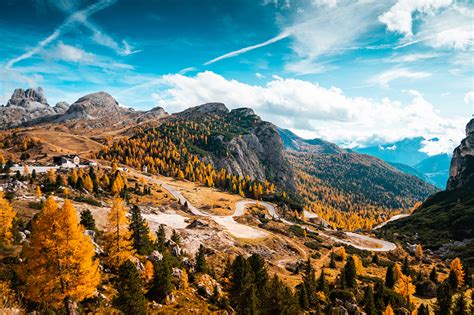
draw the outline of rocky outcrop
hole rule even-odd
[[[450,168],[450,175],[447,186],[447,190],[451,190],[467,186],[469,184],[474,184],[474,119],[470,119],[472,120],[467,124],[466,129],[466,138],[462,140],[460,145],[454,150]]]
[[[291,150],[301,152],[306,152],[324,154],[330,154],[347,153],[347,151],[334,144],[318,138],[313,139],[309,140],[301,138],[289,130],[285,129],[278,128],[278,131],[283,142],[284,148],[287,150]]]
[[[68,108],[64,115],[59,118],[57,122],[62,122],[70,120],[81,119],[94,120],[104,118],[119,118],[121,111],[121,109],[117,101],[109,94],[105,92],[99,92],[93,93],[80,98]]]
[[[248,176],[253,179],[261,181],[267,180],[291,192],[296,191],[296,185],[294,181],[294,173],[292,167],[285,157],[283,144],[275,125],[264,121],[249,108],[240,108],[229,111],[223,103],[209,103],[190,108],[172,116],[181,119],[201,120],[204,116],[213,117],[233,126],[232,130],[241,130],[231,133],[223,134],[210,132],[209,141],[213,148],[221,148],[216,152],[209,149],[207,158],[217,169],[224,168],[229,172],[243,177]]]
[[[34,120],[42,119],[45,117],[51,117],[62,112],[62,107],[51,107],[48,103],[43,93],[43,89],[39,88],[32,88],[25,90],[21,89],[17,89],[13,92],[12,96],[5,106],[0,107],[0,129],[11,128],[20,126]]]

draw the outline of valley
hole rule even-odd
[[[0,288],[5,288],[11,308],[50,311],[106,312],[121,310],[117,300],[123,292],[120,284],[131,280],[122,270],[127,263],[138,281],[133,295],[144,309],[156,313],[190,313],[240,314],[249,313],[249,300],[260,305],[258,312],[265,314],[295,314],[319,311],[329,314],[362,314],[372,307],[381,313],[391,307],[401,314],[427,306],[433,311],[441,303],[437,287],[451,280],[451,299],[459,300],[472,293],[469,249],[447,256],[430,242],[434,228],[426,226],[425,212],[434,217],[433,210],[448,192],[437,193],[437,188],[374,157],[348,151],[328,142],[302,139],[263,120],[248,108],[229,110],[222,103],[208,103],[174,114],[133,113],[117,106],[117,101],[102,91],[82,97],[63,114],[28,122],[0,131],[0,216],[7,218],[14,214],[3,235],[0,259]],[[47,274],[63,271],[47,264],[28,265],[43,255],[32,255],[36,246],[57,258],[69,252],[54,251],[55,243],[67,247],[61,229],[80,219],[79,229],[74,238],[92,249],[83,259],[95,264],[100,276],[100,283],[92,275],[87,299],[75,298],[71,307],[48,283],[56,281]],[[445,234],[459,241],[471,236],[468,230],[460,230],[459,225],[467,226],[471,218],[462,203],[456,209],[456,215],[464,221],[452,223],[461,235]],[[462,176],[449,181],[460,190],[447,200],[461,199],[469,207],[471,200],[464,200],[471,181]],[[458,151],[458,168],[470,175],[471,161]],[[50,268],[35,280],[21,268],[41,269]],[[35,292],[33,280],[49,291],[45,300]],[[129,119],[117,125],[111,118]],[[20,301],[19,294],[26,294],[27,302]],[[403,290],[403,283],[408,283],[410,290]],[[462,148],[471,146],[469,139]],[[404,224],[413,219],[414,225]]]

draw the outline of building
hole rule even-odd
[[[80,160],[79,156],[75,155],[64,155],[60,156],[57,156],[53,157],[53,163],[58,166],[65,167],[72,167],[79,166],[80,162]]]

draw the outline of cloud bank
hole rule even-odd
[[[263,85],[251,85],[234,80],[227,80],[222,76],[206,70],[191,77],[178,74],[164,75],[155,82],[158,88],[152,95],[158,105],[171,112],[181,111],[191,106],[208,102],[224,102],[229,108],[252,107],[263,119],[271,121],[283,128],[289,128],[304,137],[319,137],[349,147],[369,145],[390,142],[420,136],[430,139],[435,137],[441,139],[435,143],[426,143],[425,151],[430,154],[445,152],[451,152],[463,137],[463,129],[466,122],[466,118],[454,117],[448,118],[442,117],[426,99],[418,91],[408,91],[412,99],[405,104],[388,98],[377,100],[361,97],[352,97],[345,95],[343,91],[335,87],[326,88],[314,83],[297,79],[276,78]]]

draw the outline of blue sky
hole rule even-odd
[[[305,137],[320,137],[347,146],[361,146],[394,141],[409,137],[422,136],[426,138],[425,149],[429,154],[451,151],[463,136],[463,128],[473,112],[474,96],[474,4],[470,1],[436,0],[395,0],[391,1],[351,0],[220,0],[182,1],[178,0],[144,1],[110,0],[81,1],[65,0],[5,0],[0,3],[0,34],[3,40],[0,50],[0,103],[5,104],[16,87],[42,86],[51,105],[63,100],[71,103],[84,94],[102,90],[109,92],[122,104],[138,109],[148,109],[159,105],[172,112],[209,101],[222,101],[230,107],[252,107],[262,117]],[[427,141],[436,137],[439,141]]]

